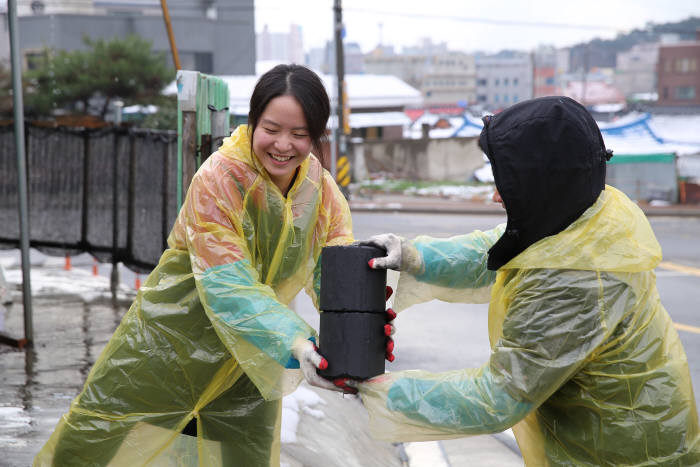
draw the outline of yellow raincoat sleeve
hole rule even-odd
[[[321,223],[326,232],[324,242],[321,247],[341,245],[347,245],[353,242],[352,223],[350,210],[346,199],[328,171],[324,171],[322,182],[322,206],[319,219],[326,219]],[[321,255],[319,255],[313,274],[304,289],[318,311],[319,306],[321,271]]]
[[[519,422],[555,392],[583,365],[594,350],[608,338],[617,323],[604,320],[603,310],[612,311],[608,316],[612,320],[620,320],[632,291],[623,282],[595,272],[535,269],[515,272],[501,271],[497,280],[506,282],[514,298],[507,307],[501,330],[489,329],[501,337],[496,343],[489,361],[479,369],[470,369],[441,373],[431,373],[419,370],[399,372],[384,375],[359,386],[362,398],[370,413],[372,433],[380,439],[393,440],[424,440],[503,431]]]
[[[200,299],[209,320],[223,343],[266,399],[280,398],[287,388],[283,376],[285,368],[299,368],[291,352],[293,341],[298,338],[309,338],[315,335],[313,329],[297,314],[279,301],[273,289],[260,281],[259,273],[254,264],[244,234],[241,217],[243,212],[241,194],[230,174],[215,170],[213,164],[201,168],[193,179],[176,228],[184,228],[187,247]]]
[[[395,311],[401,311],[415,304],[437,299],[448,302],[477,303],[486,303],[489,299],[491,285],[495,279],[496,273],[487,269],[488,250],[500,238],[505,228],[505,223],[485,232],[477,230],[468,234],[442,239],[420,236],[410,242],[419,253],[423,266],[416,274],[402,272],[399,277],[394,305]]]

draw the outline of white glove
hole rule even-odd
[[[310,385],[326,389],[343,392],[343,388],[337,386],[332,382],[322,377],[317,374],[317,369],[323,369],[327,368],[328,364],[325,358],[318,353],[315,344],[308,339],[298,338],[294,343],[292,349],[293,356],[299,361],[301,369],[306,380]]]
[[[376,246],[387,250],[387,256],[383,257],[374,258],[369,261],[369,266],[374,269],[391,269],[399,271],[405,271],[414,274],[423,271],[423,263],[421,255],[411,242],[404,238],[391,233],[386,233],[373,236],[366,240],[359,242],[361,244]]]

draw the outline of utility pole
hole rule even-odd
[[[336,176],[337,159],[343,156],[346,151],[346,146],[345,137],[343,133],[344,124],[343,120],[344,98],[344,63],[343,36],[342,11],[341,0],[334,0],[334,31],[335,53],[337,96],[337,106],[336,108],[337,124],[334,130],[335,157],[332,157],[331,164],[331,175]]]
[[[160,0],[164,20],[169,41],[174,65],[176,70],[181,70],[181,64],[180,66],[179,56],[176,45],[173,32],[169,13],[166,0]]]
[[[17,17],[17,0],[8,0],[8,16],[11,57],[14,129],[17,164],[18,196],[20,229],[20,240],[24,321],[24,338],[17,340],[3,337],[0,342],[11,344],[21,348],[33,345],[33,316],[30,277],[31,266],[29,256],[30,240],[28,202],[27,173],[25,148],[23,94],[21,74],[20,51]]]

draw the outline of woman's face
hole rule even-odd
[[[309,155],[312,145],[303,111],[300,105],[294,97],[289,95],[282,95],[271,100],[261,115],[253,134],[253,150],[258,159],[265,168],[272,180],[285,196],[298,167]]]

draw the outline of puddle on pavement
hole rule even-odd
[[[121,320],[130,303],[122,301],[114,303],[107,299],[87,303],[75,297],[40,297],[33,300],[34,347],[20,350],[0,343],[0,450],[3,454],[0,464],[10,466],[28,466],[50,435],[61,415],[67,411],[71,402],[80,390],[90,369]],[[23,336],[23,309],[20,298],[13,304],[0,306],[0,332],[16,339]]]

